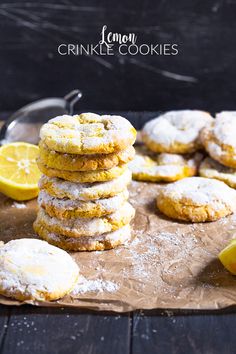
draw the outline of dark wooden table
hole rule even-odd
[[[1,353],[8,354],[23,354],[28,353],[32,354],[53,353],[68,354],[72,353],[89,354],[100,354],[156,353],[167,354],[171,353],[182,354],[200,353],[209,354],[218,353],[222,354],[227,353],[232,354],[236,352],[236,342],[235,338],[236,318],[233,311],[226,313],[177,314],[173,315],[172,311],[164,311],[157,313],[148,313],[138,312],[121,315],[117,314],[107,314],[93,313],[71,309],[38,308],[27,306],[9,308],[1,306],[0,323],[1,327],[0,342]]]
[[[34,354],[42,353],[57,354],[77,354],[109,354],[144,353],[149,354],[154,353],[167,354],[171,353],[180,354],[202,353],[207,354],[231,354],[236,353],[236,343],[235,334],[236,322],[235,309],[228,309],[223,311],[187,312],[158,311],[146,312],[138,311],[126,314],[98,313],[67,308],[41,308],[28,306],[14,307],[8,307],[0,306],[0,352],[6,354],[23,354],[27,353]],[[138,113],[131,112],[126,114],[137,128],[141,127],[144,121],[156,114],[152,112]],[[6,117],[7,113],[1,116]]]

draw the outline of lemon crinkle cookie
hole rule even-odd
[[[48,123],[43,125],[40,132],[40,139],[47,145],[49,149],[64,153],[79,154],[107,154],[123,150],[134,143],[136,136],[136,131],[128,120],[120,116],[116,116],[104,115],[100,116],[93,113],[83,113],[83,114],[71,116],[67,115],[59,116],[48,121]]]
[[[127,164],[119,165],[121,166],[116,166],[110,169],[99,170],[93,171],[66,171],[66,170],[50,168],[43,164],[39,157],[38,162],[38,166],[41,172],[49,177],[56,177],[61,178],[68,181],[79,183],[84,183],[103,182],[111,180],[118,177],[119,176],[127,169]]]
[[[232,214],[236,209],[236,191],[220,181],[201,177],[189,177],[173,183],[161,188],[157,197],[157,206],[161,212],[171,218],[176,219],[195,222],[200,222],[213,221],[225,216]]]
[[[181,179],[185,177],[194,176],[197,172],[199,161],[201,158],[201,154],[197,153],[196,155],[191,158],[176,154],[162,153],[155,158],[150,156],[137,153],[133,161],[129,163],[129,167],[131,170],[133,179],[142,181],[161,182],[172,182]]]
[[[209,113],[203,111],[193,110],[181,110],[179,111],[170,111],[146,123],[142,131],[142,137],[144,142],[150,150],[159,153],[163,152],[180,154],[191,153],[199,150],[202,146],[199,138],[199,134],[202,128],[210,124],[214,120]]]
[[[201,133],[201,139],[204,146],[207,151],[211,157],[219,162],[224,165],[229,167],[236,168],[236,111],[225,111],[220,113],[216,114],[216,118],[211,125],[203,129]]]
[[[43,226],[39,223],[35,223],[35,229],[41,238],[54,245],[66,250],[71,251],[101,251],[114,248],[124,244],[132,238],[130,225],[126,225],[119,229],[115,231],[91,237],[81,237],[77,238],[71,237],[67,237],[60,234],[54,233],[49,231]]]
[[[54,217],[50,217],[44,210],[43,208],[40,208],[35,223],[39,223],[44,226],[47,230],[70,237],[92,236],[102,234],[108,232],[114,231],[128,224],[133,219],[135,212],[134,208],[127,202],[123,204],[122,208],[111,214],[98,218],[76,218],[64,219],[62,220]]]
[[[127,201],[129,194],[127,189],[122,192],[112,197],[108,198],[100,199],[92,201],[82,201],[67,199],[62,199],[56,198],[52,196],[43,190],[39,193],[38,202],[39,206],[45,209],[46,212],[52,217],[56,217],[60,219],[82,217],[86,218],[99,217],[110,214],[116,211],[121,208],[123,204]]]
[[[95,154],[85,155],[62,153],[52,150],[50,150],[42,141],[39,143],[40,153],[40,159],[41,163],[50,168],[57,169],[61,169],[69,171],[90,171],[106,169],[110,169],[116,166],[128,163],[130,161],[134,158],[135,151],[132,145],[123,150],[109,154]]]
[[[231,187],[236,189],[236,169],[225,166],[216,161],[209,157],[208,157],[203,160],[203,161],[200,166],[199,171],[200,176],[204,177],[217,179],[224,182]]]
[[[110,181],[93,183],[76,183],[62,180],[62,179],[52,177],[48,177],[44,174],[39,181],[39,188],[48,192],[52,196],[59,198],[66,198],[74,200],[88,201],[95,200],[102,198],[108,198],[116,195],[122,192],[126,189],[128,185],[131,181],[131,171],[127,169],[118,177]]]
[[[71,291],[78,280],[79,274],[79,268],[72,258],[66,252],[51,245],[44,241],[33,239],[19,239],[10,241],[0,248],[0,294],[5,296],[14,298],[21,301],[30,300],[35,300],[42,301],[59,299]]]

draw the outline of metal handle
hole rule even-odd
[[[76,89],[72,91],[65,96],[64,97],[68,105],[68,108],[69,114],[73,114],[74,107],[75,103],[81,99],[82,97],[82,92],[78,89]]]

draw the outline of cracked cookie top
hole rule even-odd
[[[51,149],[59,152],[75,154],[107,154],[126,149],[126,148],[134,143],[136,136],[136,131],[129,121],[121,116],[99,115],[92,113],[83,113],[83,114],[71,116],[67,115],[59,116],[48,121],[50,122],[43,125],[40,132],[40,137],[45,144]]]

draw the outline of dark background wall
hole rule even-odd
[[[80,109],[109,110],[164,110],[178,108],[196,108],[207,109],[213,112],[223,109],[236,109],[236,72],[235,68],[236,46],[236,0],[164,0],[142,1],[134,0],[118,1],[86,0],[78,1],[74,0],[40,1],[26,0],[28,1],[0,1],[0,110],[13,110],[33,100],[48,96],[62,96],[73,88],[79,88],[84,92],[84,97],[80,104]],[[179,55],[170,57],[152,56],[122,57],[118,55],[111,57],[60,56],[57,52],[57,46],[61,43],[96,43],[100,38],[101,27],[105,24],[114,32],[136,32],[139,42],[156,43],[170,42],[179,44]]]

